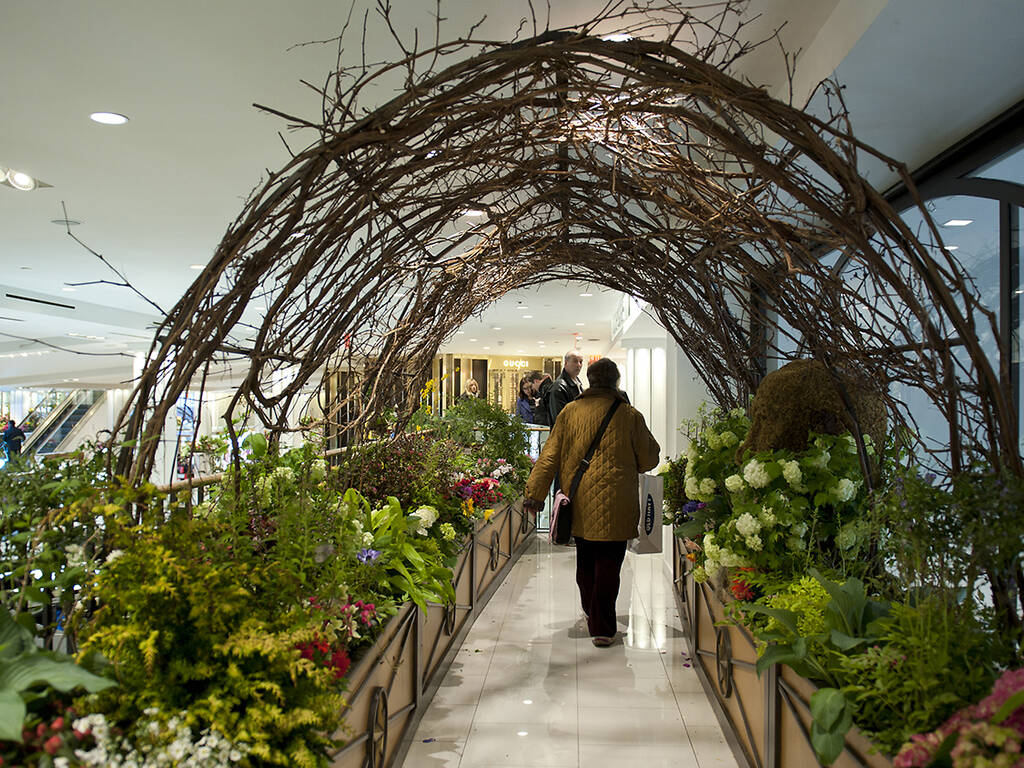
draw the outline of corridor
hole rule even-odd
[[[594,648],[587,633],[574,579],[575,550],[552,546],[538,537],[515,566],[474,624],[416,731],[403,765],[407,768],[575,767],[616,765],[661,768],[735,768],[735,763],[690,661],[662,555],[626,556],[618,602],[620,637],[612,648]]]

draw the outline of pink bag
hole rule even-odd
[[[570,498],[561,490],[557,490],[553,504],[549,528],[549,540],[551,544],[564,546],[570,543],[572,527],[572,507]]]

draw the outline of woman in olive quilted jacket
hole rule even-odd
[[[611,645],[617,632],[615,605],[627,540],[636,536],[640,513],[638,486],[639,474],[655,467],[659,460],[660,447],[648,428],[641,413],[628,404],[623,393],[618,390],[619,370],[613,361],[603,358],[589,365],[587,372],[590,387],[560,412],[527,484],[524,505],[527,509],[541,510],[549,487],[556,473],[567,486],[575,474],[592,440],[611,405],[617,399],[622,401],[609,424],[573,497],[573,535],[576,543],[577,579],[582,603],[594,645],[601,647]]]

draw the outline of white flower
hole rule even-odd
[[[782,462],[782,474],[787,483],[795,489],[802,489],[802,475],[798,461],[794,460]]]
[[[105,563],[109,564],[124,554],[123,550],[117,549],[111,551],[105,559]]]
[[[757,535],[756,534],[745,537],[745,543],[748,548],[754,551],[761,551],[762,547],[762,539]]]
[[[746,415],[745,409],[741,407],[733,408],[729,413],[730,418],[737,418],[742,417]]]
[[[747,537],[757,533],[761,530],[761,523],[749,513],[743,513],[736,521],[735,525],[736,529],[742,536]]]
[[[428,530],[438,518],[438,511],[432,506],[425,505],[420,507],[414,512],[410,514],[410,518],[414,518],[418,521],[417,528],[417,533],[426,535]]]
[[[373,544],[374,540],[374,535],[370,532],[366,532],[362,534],[362,543],[364,547],[369,547]]]
[[[322,459],[318,459],[312,463],[310,473],[311,480],[314,482],[322,482],[326,477],[326,461]]]
[[[704,566],[697,566],[692,573],[694,579],[696,583],[703,583],[707,581],[709,577],[708,573]]]
[[[754,488],[762,488],[769,484],[770,478],[766,470],[765,465],[753,458],[744,468],[743,473],[743,477],[750,486]]]
[[[710,450],[719,450],[722,446],[722,442],[718,434],[713,431],[713,429],[709,428],[704,432],[704,437]]]
[[[826,468],[831,458],[830,453],[826,450],[822,450],[821,453],[808,459],[807,462],[810,466],[822,469]]]
[[[691,442],[687,450],[686,455],[687,460],[688,464],[692,464],[694,462],[698,459],[698,453],[695,445]]]
[[[733,552],[730,550],[723,548],[720,556],[719,561],[722,566],[734,568],[737,567],[744,567],[748,566],[747,560],[738,554]]]
[[[696,477],[692,476],[686,477],[685,486],[685,494],[690,499],[696,499],[700,494],[699,482]]]
[[[758,516],[761,523],[764,528],[771,528],[775,526],[777,522],[777,518],[772,510],[766,506],[763,506]]]
[[[707,580],[714,579],[722,567],[716,562],[707,561],[704,567]]]
[[[738,436],[730,430],[728,430],[721,433],[720,437],[722,445],[727,448],[736,445],[739,441]]]
[[[840,502],[848,502],[853,498],[856,492],[856,484],[851,480],[847,478],[841,478],[837,486],[832,487],[830,490],[834,497]]]
[[[704,496],[708,497],[713,495],[716,489],[716,482],[710,478],[705,478],[700,481],[700,493]]]
[[[79,544],[70,544],[65,547],[65,551],[67,555],[67,565],[72,568],[80,566],[84,564],[86,560],[83,546]]]
[[[724,482],[727,490],[732,493],[736,493],[742,490],[745,486],[743,479],[739,474],[734,474],[727,477]]]
[[[791,528],[792,532],[795,536],[802,538],[806,533],[809,528],[805,522],[801,522]]]

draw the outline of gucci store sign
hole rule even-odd
[[[502,362],[503,367],[508,368],[513,368],[520,369],[528,367],[528,361],[521,359],[507,359]]]

